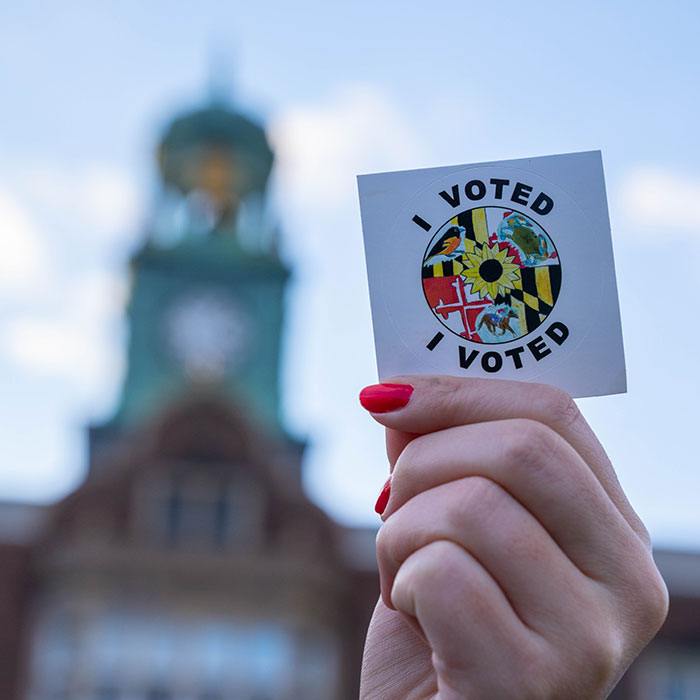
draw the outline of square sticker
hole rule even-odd
[[[626,374],[610,228],[601,153],[596,151],[523,159],[363,175],[358,177],[361,213],[379,377],[421,373],[534,381],[559,386],[576,398],[625,392]]]

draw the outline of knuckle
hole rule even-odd
[[[619,675],[620,669],[625,665],[626,652],[622,637],[618,629],[611,625],[601,623],[590,631],[586,644],[579,650],[578,660],[583,678],[589,678],[589,684],[591,688],[599,691],[609,686],[611,680]]]
[[[527,419],[518,419],[511,422],[510,430],[505,434],[503,445],[505,453],[504,458],[511,464],[519,469],[534,470],[539,470],[548,460],[557,447],[558,437],[551,429],[538,421]]]
[[[426,545],[415,552],[402,568],[406,568],[406,572],[415,588],[421,589],[427,586],[432,588],[440,577],[444,576],[450,567],[454,556],[454,551],[457,546],[450,542],[443,540],[437,540]]]
[[[388,520],[379,528],[376,538],[376,545],[377,557],[379,561],[395,561],[395,538],[393,534],[392,521]]]
[[[599,628],[604,628],[612,618],[618,621],[617,632],[624,635],[625,643],[621,648],[629,654],[636,655],[651,641],[666,620],[669,606],[669,595],[667,587],[650,553],[638,541],[636,545],[630,545],[622,561],[623,565],[615,582],[607,585],[607,602],[602,606],[605,611],[599,619]]]
[[[669,606],[669,595],[667,586],[653,560],[649,554],[646,562],[642,565],[641,570],[637,577],[636,586],[634,590],[635,605],[633,609],[636,616],[636,623],[640,628],[640,634],[648,640],[660,629],[667,617]]]
[[[440,445],[436,443],[434,434],[428,434],[419,436],[411,440],[405,447],[396,462],[392,476],[391,491],[394,498],[398,497],[398,502],[403,502],[425,490],[434,484],[430,475],[435,473],[436,458],[440,450]]]
[[[456,383],[453,381],[446,381],[442,380],[435,386],[435,392],[436,400],[446,413],[446,415],[458,415],[462,410],[465,403],[464,387],[463,383]]]
[[[526,644],[521,644],[516,648],[512,649],[509,673],[511,680],[510,685],[515,691],[510,697],[520,700],[540,700],[569,697],[563,694],[557,694],[552,685],[558,672],[555,656],[550,650],[545,640],[532,635]]]
[[[628,665],[630,658],[620,627],[600,611],[579,620],[575,630],[564,639],[551,640],[553,654],[549,657],[552,665],[546,677],[551,678],[550,686],[544,696],[548,698],[559,698],[564,697],[583,700],[594,697],[608,697],[602,693],[609,692],[612,682],[619,677],[621,671]]]
[[[432,539],[432,530],[431,523],[424,518],[414,518],[412,514],[399,511],[388,518],[379,529],[376,538],[376,548],[377,558],[381,566],[389,570],[395,570],[404,564],[405,560],[418,550],[423,548]]]
[[[505,495],[504,490],[492,480],[481,476],[470,476],[451,483],[451,489],[452,497],[445,506],[446,519],[454,527],[461,528],[470,523],[484,523],[496,513]]]
[[[459,549],[456,544],[445,540],[435,540],[425,545],[411,554],[402,564],[397,573],[392,586],[391,601],[396,608],[413,614],[416,604],[440,606],[444,604],[443,588],[440,584],[451,578],[458,578],[462,575],[456,563]]]
[[[634,513],[635,519],[633,526],[635,531],[645,547],[647,551],[651,553],[653,546],[651,536],[649,531],[642,521],[636,513]]]
[[[554,673],[550,662],[545,655],[538,653],[530,653],[528,649],[520,649],[519,654],[519,662],[517,676],[517,684],[521,694],[517,696],[527,700],[541,700],[554,697],[550,685],[550,680]]]
[[[403,449],[395,465],[393,479],[397,478],[399,474],[405,474],[412,471],[419,465],[424,463],[431,458],[431,452],[429,442],[430,435],[419,436],[411,440]]]
[[[652,596],[651,606],[656,616],[657,629],[663,624],[666,619],[669,609],[669,593],[668,588],[659,570],[654,565],[654,570],[653,585],[650,586],[650,592]]]
[[[553,424],[561,428],[566,428],[580,418],[580,412],[573,398],[565,391],[557,387],[546,385],[541,385],[540,390],[540,395],[545,407],[547,414],[551,416]]]

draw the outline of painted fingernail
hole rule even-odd
[[[400,384],[385,384],[372,385],[364,388],[360,394],[360,403],[367,410],[373,413],[387,413],[405,407],[408,403],[415,388],[410,385]]]
[[[375,511],[380,515],[382,515],[387,506],[389,499],[390,495],[391,481],[391,475],[386,481],[380,493],[375,506]]]

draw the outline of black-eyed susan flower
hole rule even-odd
[[[488,297],[494,301],[498,294],[504,295],[509,290],[521,288],[521,278],[520,267],[513,262],[515,256],[508,254],[508,248],[500,249],[498,243],[491,245],[484,243],[481,247],[475,246],[473,252],[467,253],[463,260],[465,268],[460,274],[470,286],[472,293],[479,294],[480,298]]]

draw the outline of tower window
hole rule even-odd
[[[171,692],[165,688],[156,687],[148,690],[146,694],[146,700],[171,700],[172,696]]]
[[[227,502],[216,488],[204,489],[200,483],[196,488],[182,481],[174,484],[166,504],[167,534],[168,541],[173,544],[212,544],[221,545],[224,541],[225,530],[229,515]]]
[[[226,479],[212,475],[201,474],[180,476],[172,481],[166,493],[162,512],[166,541],[173,545],[211,546],[224,547],[235,544],[251,544],[259,533],[260,517],[260,496],[256,487],[241,478]]]

